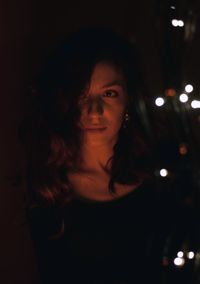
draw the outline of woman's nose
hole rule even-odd
[[[89,102],[88,103],[88,114],[93,115],[98,114],[96,115],[100,115],[103,114],[104,110],[103,102],[101,98],[90,98]]]

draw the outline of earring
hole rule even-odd
[[[129,122],[130,117],[128,113],[126,113],[125,116],[124,120],[127,122],[128,120]]]
[[[124,117],[123,126],[123,128],[126,128],[127,126],[127,124],[130,119],[130,116],[127,112]]]

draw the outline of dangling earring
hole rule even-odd
[[[130,117],[128,113],[126,113],[125,116],[125,121],[129,121]]]
[[[124,117],[123,126],[123,128],[126,128],[127,127],[127,123],[130,119],[130,116],[127,111]]]

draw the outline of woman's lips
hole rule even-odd
[[[84,130],[93,132],[98,131],[96,132],[100,131],[100,132],[105,130],[107,128],[105,127],[85,127]]]

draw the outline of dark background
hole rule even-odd
[[[0,191],[0,229],[0,283],[37,283],[37,275],[31,243],[23,208],[24,188],[18,185],[17,180],[13,183],[9,177],[18,175],[24,167],[23,152],[17,137],[17,128],[27,109],[27,98],[32,78],[37,71],[42,58],[48,54],[50,47],[54,46],[57,40],[80,27],[95,25],[108,26],[126,34],[129,38],[135,41],[139,49],[150,102],[152,101],[152,113],[157,111],[153,103],[156,96],[164,96],[165,88],[174,88],[178,93],[186,82],[193,83],[195,90],[193,96],[199,98],[200,87],[199,74],[200,58],[199,54],[200,48],[200,1],[190,0],[169,1],[165,0],[115,1],[104,0],[98,1],[29,1],[25,0],[17,1],[12,0],[1,3],[0,16],[1,21],[0,28],[1,37],[0,41],[1,55],[0,116],[1,128],[0,151]],[[170,20],[172,16],[172,4],[176,7],[176,18],[182,19],[188,23],[184,28],[177,30],[170,25]],[[191,126],[198,140],[199,124],[199,114],[197,110],[190,118]],[[166,115],[171,115],[173,110]]]

